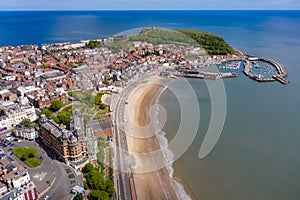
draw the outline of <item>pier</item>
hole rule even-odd
[[[238,76],[237,74],[233,72],[229,73],[225,73],[209,72],[200,71],[198,74],[180,73],[174,73],[173,76],[180,77],[191,78],[206,79],[217,80],[221,78],[237,78]]]
[[[273,76],[274,79],[283,84],[288,84],[289,82],[289,81],[279,75],[277,76]]]

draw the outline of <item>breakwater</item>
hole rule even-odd
[[[206,72],[200,71],[200,72],[196,74],[182,73],[176,73],[172,74],[173,76],[180,77],[191,78],[206,79],[217,80],[221,78],[237,78],[238,76],[237,74],[233,72],[227,73],[208,72]]]
[[[260,82],[268,82],[277,81],[283,84],[288,84],[289,82],[289,81],[285,79],[288,75],[288,74],[285,67],[282,65],[270,59],[258,57],[254,57],[247,55],[247,57],[244,63],[244,71],[243,71],[245,75],[254,80]],[[260,74],[258,75],[253,74],[252,72],[252,68],[251,63],[255,61],[262,61],[270,64],[275,67],[278,73],[278,75],[275,75],[271,77],[265,77]]]

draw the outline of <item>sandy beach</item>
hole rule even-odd
[[[178,199],[176,194],[171,184],[171,180],[167,169],[164,165],[164,160],[162,152],[160,150],[159,142],[156,136],[155,129],[152,124],[149,112],[152,104],[153,106],[164,86],[161,84],[167,79],[155,76],[148,79],[146,83],[141,83],[130,95],[128,98],[128,104],[127,111],[125,115],[128,119],[128,122],[126,128],[126,132],[129,152],[131,156],[131,160],[133,169],[135,186],[138,199],[148,200],[165,199]]]

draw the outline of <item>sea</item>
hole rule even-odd
[[[241,69],[237,70],[238,78],[221,80],[213,82],[196,79],[177,79],[168,83],[168,88],[160,95],[159,103],[167,115],[163,130],[163,135],[170,143],[179,137],[191,139],[182,151],[176,151],[173,145],[173,157],[172,177],[185,188],[186,193],[193,199],[210,200],[298,200],[300,196],[300,58],[300,11],[265,11],[258,11],[6,11],[0,12],[0,46],[10,45],[37,44],[60,42],[77,42],[83,39],[93,39],[107,37],[126,31],[134,29],[153,26],[162,28],[200,30],[211,32],[224,38],[231,46],[255,56],[270,58],[284,65],[289,73],[288,79],[290,83],[286,86],[278,82],[266,83],[258,83],[244,76]],[[207,154],[201,155],[200,151],[206,142],[204,138],[209,134],[210,127],[217,127],[221,125],[221,129],[216,129],[214,133],[216,142]],[[221,85],[225,89],[216,93],[211,90],[217,85]],[[192,111],[190,116],[185,110]]]

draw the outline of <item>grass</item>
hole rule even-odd
[[[21,158],[23,156],[24,150],[26,148],[15,148],[14,150],[13,148],[13,153],[19,158]]]
[[[39,166],[43,163],[42,162],[40,159],[36,158],[36,149],[33,147],[28,148],[24,148],[20,147],[21,148],[17,148],[13,149],[13,153],[22,161],[27,165],[32,168],[34,168]]]
[[[72,112],[73,110],[73,106],[72,105],[67,107],[66,107],[62,110],[68,112]]]
[[[99,138],[97,139],[99,152],[97,154],[97,160],[102,163],[103,163],[104,155],[104,149],[110,145],[105,141],[105,139],[103,138]]]
[[[108,93],[99,93],[95,95],[90,91],[78,91],[74,92],[70,92],[69,95],[70,95],[78,101],[79,105],[76,105],[80,110],[83,115],[84,119],[84,123],[90,120],[101,119],[106,118],[108,117],[108,113],[110,110],[109,106],[103,103],[101,99],[103,95]],[[70,110],[72,108],[66,107],[66,111]]]
[[[70,92],[69,95],[70,95],[78,101],[80,101],[82,103],[87,105],[91,108],[95,106],[95,98],[92,94],[92,91],[77,91],[75,92]]]
[[[25,164],[32,168],[34,168],[39,166],[43,163],[42,162],[40,159],[36,158],[29,158],[23,162],[25,163]]]
[[[106,115],[100,115],[102,114],[98,115],[97,114],[96,119],[105,119],[110,117],[111,116],[104,114]]]
[[[141,41],[145,42],[146,41],[152,43],[153,45],[166,44],[171,44],[187,46],[199,46],[199,44],[194,40],[188,36],[182,33],[172,30],[168,29],[154,28],[156,29],[144,28],[139,34],[131,36],[129,39],[131,41]]]

